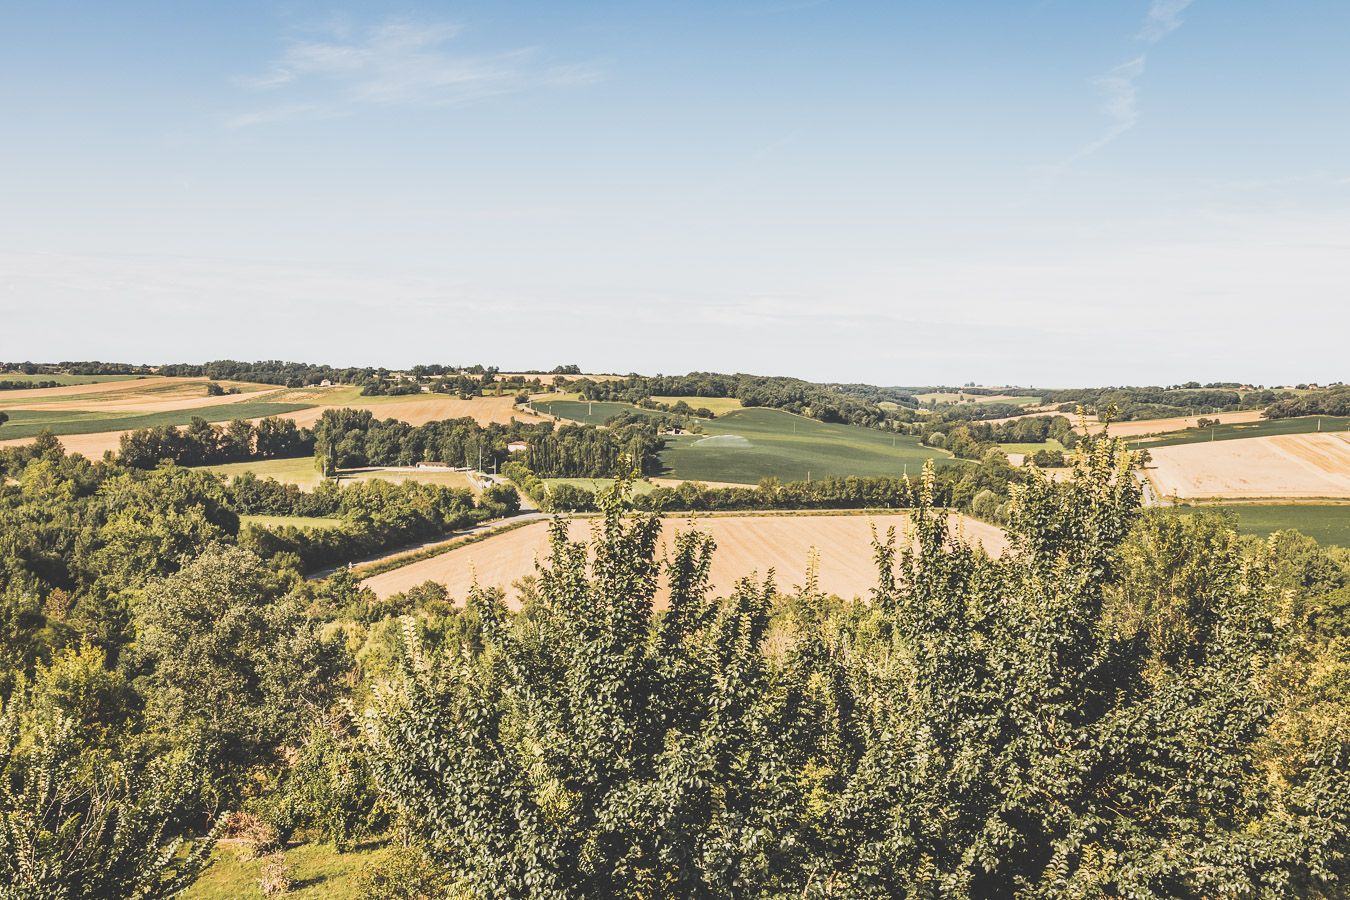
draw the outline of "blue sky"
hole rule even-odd
[[[735,370],[882,383],[1108,384],[1241,379],[1268,383],[1344,379],[1350,295],[1350,4],[1197,0],[852,3],[775,0],[669,3],[33,3],[7,7],[0,27],[0,359],[94,358],[151,361],[278,357],[360,365],[479,361],[513,367],[575,362],[599,371]]]

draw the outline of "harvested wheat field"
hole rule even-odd
[[[781,589],[803,582],[812,547],[819,551],[819,584],[823,591],[846,597],[866,596],[875,583],[870,526],[874,524],[880,533],[892,525],[902,539],[910,519],[905,514],[781,515],[749,515],[707,516],[696,521],[698,530],[711,534],[718,544],[711,570],[712,588],[719,596],[730,592],[738,578],[757,572],[762,576],[772,567]],[[535,572],[535,561],[547,556],[547,522],[538,522],[365,580],[363,584],[383,598],[432,580],[445,584],[453,598],[463,601],[476,577],[479,584],[506,588],[509,601],[514,603],[512,583]],[[962,530],[966,539],[996,553],[1006,548],[1006,538],[999,528],[972,519],[953,516],[953,528]],[[664,520],[660,554],[664,554],[676,531],[689,530],[689,520],[671,516]],[[579,519],[571,521],[569,534],[575,541],[589,536],[590,521]]]
[[[72,454],[78,453],[92,460],[101,460],[105,451],[120,452],[120,438],[124,431],[111,431],[84,434],[62,435],[57,438],[67,453]],[[0,440],[0,447],[29,445],[36,439],[32,437]]]
[[[222,406],[246,402],[260,402],[272,400],[276,389],[260,391],[256,384],[245,388],[236,384],[222,383],[223,387],[240,387],[240,393],[215,396],[206,396],[204,382],[184,386],[183,390],[157,391],[123,395],[103,395],[93,402],[92,398],[81,397],[68,400],[37,403],[26,405],[24,410],[45,411],[74,411],[87,410],[101,412],[154,413]]]
[[[1257,409],[1210,414],[1203,416],[1191,416],[1160,419],[1114,422],[1110,423],[1110,434],[1119,437],[1136,437],[1177,432],[1198,426],[1198,418],[1216,419],[1223,424],[1235,424],[1262,421],[1262,410]],[[1099,432],[1103,427],[1100,422],[1093,419],[1087,422],[1089,432]],[[1070,415],[1070,419],[1077,425],[1078,417]]]
[[[141,378],[5,392],[4,401],[7,406],[20,405],[75,402],[84,403],[103,403],[131,398],[170,394],[186,391],[195,393],[198,397],[205,397],[206,378],[145,376]]]
[[[1350,498],[1350,437],[1342,433],[1310,433],[1158,447],[1150,450],[1153,462],[1149,474],[1161,495],[1185,499]]]
[[[471,417],[481,425],[493,423],[508,424],[512,418],[524,422],[543,422],[544,418],[515,408],[513,396],[477,397],[466,401],[449,394],[426,394],[386,397],[361,397],[355,389],[344,387],[329,388],[312,388],[285,392],[267,399],[279,402],[314,402],[315,407],[286,415],[302,427],[312,426],[327,408],[346,408],[368,410],[379,419],[393,418],[415,425],[440,420]]]

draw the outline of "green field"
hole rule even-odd
[[[1280,530],[1294,529],[1323,543],[1350,547],[1350,504],[1227,504],[1192,507],[1175,507],[1182,514],[1194,513],[1200,510],[1230,512],[1237,516],[1237,527],[1240,532],[1264,536]]]
[[[354,900],[361,896],[361,880],[366,873],[389,856],[390,850],[386,845],[368,845],[346,853],[338,853],[330,845],[302,844],[288,849],[281,855],[290,870],[291,890],[282,896],[304,900]],[[221,845],[213,852],[211,865],[197,882],[181,896],[188,900],[260,900],[265,896],[259,886],[261,873],[268,860],[240,860],[236,845]]]
[[[296,458],[262,460],[207,466],[202,468],[231,478],[249,471],[260,478],[271,478],[283,483],[295,484],[304,489],[313,489],[323,480],[312,455]]]
[[[1130,441],[1132,447],[1138,448],[1159,447],[1205,442],[1280,435],[1344,431],[1350,427],[1350,418],[1329,416],[1310,416],[1284,419],[1265,420],[1256,422],[1224,424],[1204,429],[1192,429],[1153,438],[1143,438]],[[1222,414],[1216,414],[1216,418],[1222,419]]]
[[[566,484],[596,493],[610,487],[614,484],[614,479],[598,478],[549,478],[543,480],[550,488],[562,484]],[[643,495],[651,493],[654,487],[649,481],[637,480],[632,485],[633,495]]]
[[[551,415],[585,424],[600,425],[616,415],[635,412],[650,416],[661,415],[660,411],[643,410],[628,403],[603,401],[561,400],[538,400],[531,404],[541,414]]]
[[[239,517],[242,524],[250,524],[267,528],[291,527],[300,528],[327,529],[335,528],[342,524],[342,520],[334,517],[316,517],[276,515],[244,515]]]
[[[669,478],[754,484],[768,476],[786,481],[853,475],[864,476],[918,474],[925,460],[934,459],[939,465],[957,462],[948,453],[921,446],[917,438],[853,426],[825,423],[777,410],[752,408],[734,411],[703,424],[705,434],[667,438],[667,449],[660,455]]]
[[[213,422],[281,415],[308,408],[309,404],[279,403],[261,401],[237,403],[156,413],[138,413],[4,409],[4,398],[0,395],[0,410],[9,414],[9,421],[0,426],[0,440],[33,437],[45,429],[58,436],[127,430],[168,425],[187,425],[195,415]]]
[[[152,377],[141,375],[71,375],[59,374],[29,375],[13,372],[0,372],[0,381],[37,382],[55,381],[62,386],[78,385],[140,379]]]

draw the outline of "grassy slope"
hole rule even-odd
[[[390,849],[384,846],[367,846],[348,853],[338,853],[331,846],[303,843],[284,852],[285,862],[291,867],[292,889],[285,897],[300,900],[354,900],[361,896],[360,881],[365,874],[389,855]],[[233,847],[218,847],[213,856],[213,863],[193,887],[183,894],[185,900],[260,900],[264,896],[259,889],[259,880],[265,862],[261,860],[240,861]]]
[[[597,493],[614,485],[614,479],[596,478],[550,478],[544,480],[547,485],[551,487],[563,484],[568,484],[579,488]],[[635,495],[642,495],[649,494],[654,489],[654,485],[647,481],[638,480],[633,483],[632,487]]]
[[[1161,447],[1185,444],[1280,435],[1314,433],[1320,430],[1326,432],[1345,431],[1350,425],[1350,418],[1327,416],[1302,417],[1220,425],[1210,429],[1193,429],[1154,438],[1137,439],[1131,442],[1132,447]]]
[[[243,401],[238,403],[156,413],[120,413],[116,412],[8,410],[10,421],[0,426],[0,439],[28,438],[46,429],[57,435],[66,435],[128,430],[167,425],[187,425],[195,415],[213,422],[281,415],[307,408],[306,404]],[[0,397],[0,409],[3,409],[3,397]]]
[[[295,484],[304,489],[312,489],[320,483],[322,477],[316,467],[313,455],[304,457],[243,462],[203,467],[210,471],[232,478],[245,472],[251,472],[260,478],[272,478],[283,483]]]
[[[932,458],[940,464],[956,462],[947,453],[920,446],[916,437],[845,425],[829,424],[772,409],[752,408],[732,412],[703,424],[705,434],[671,438],[661,456],[669,477],[754,484],[766,476],[788,480],[853,475],[886,475],[917,474],[925,460]],[[731,434],[744,439],[745,443],[707,442],[706,437]]]
[[[1323,543],[1350,547],[1350,505],[1322,504],[1278,504],[1251,503],[1247,504],[1206,505],[1198,507],[1176,507],[1178,513],[1187,514],[1203,510],[1215,510],[1234,513],[1237,517],[1237,527],[1240,532],[1265,536],[1275,531],[1289,529],[1297,530]]]

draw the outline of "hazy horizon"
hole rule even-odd
[[[164,362],[272,358],[396,368],[435,362],[622,372],[740,371],[882,385],[979,383],[1048,386],[1240,381],[1273,385],[1341,380],[1350,315],[1350,61],[1344,52],[1350,6],[1322,1],[1285,9],[1248,1],[1160,0],[1084,5],[1048,1],[905,4],[781,1],[683,4],[679,9],[592,3],[317,4],[303,1],[206,8],[146,2],[96,8],[60,2],[9,9],[0,43],[0,111],[11,126],[0,150],[0,360]]]

